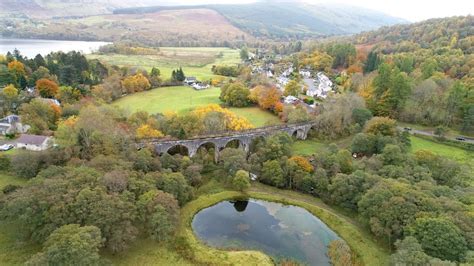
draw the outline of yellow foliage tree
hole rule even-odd
[[[305,171],[310,173],[311,172],[313,171],[313,167],[309,161],[304,157],[300,156],[293,156],[289,159],[294,162]]]
[[[126,90],[129,93],[139,92],[142,91],[147,90],[151,88],[151,85],[149,81],[143,74],[139,73],[132,76],[130,76],[126,78],[122,81],[122,85]]]
[[[222,107],[216,104],[211,104],[196,108],[194,111],[195,114],[202,119],[210,112],[215,112],[222,113],[225,118],[225,125],[227,129],[237,131],[249,129],[253,128],[253,125],[245,118],[237,116],[237,115],[229,110]]]
[[[138,139],[155,138],[160,138],[164,136],[164,134],[160,131],[147,124],[143,124],[145,125],[141,125],[136,131],[136,136]]]
[[[6,98],[11,99],[15,98],[18,94],[18,89],[15,88],[14,85],[11,84],[7,86],[2,90],[3,94]]]

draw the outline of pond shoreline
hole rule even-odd
[[[334,214],[329,211],[309,203],[295,199],[291,199],[282,195],[273,194],[252,191],[244,193],[233,191],[225,191],[215,194],[202,196],[184,206],[181,211],[181,221],[178,231],[178,236],[185,240],[191,251],[193,261],[197,263],[214,265],[223,263],[223,261],[228,261],[227,265],[274,265],[273,260],[267,255],[259,251],[228,251],[216,249],[208,246],[197,238],[193,231],[191,224],[195,214],[201,210],[214,205],[222,201],[235,199],[245,197],[275,202],[300,207],[305,209],[323,222],[343,239],[347,242],[354,254],[355,262],[361,265],[388,265],[388,252],[377,245],[373,240],[366,237],[361,230],[353,224]]]

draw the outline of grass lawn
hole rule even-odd
[[[123,265],[125,266],[132,265],[194,265],[184,259],[175,251],[170,247],[165,244],[161,243],[148,239],[140,238],[133,244],[131,246],[128,250],[117,255],[103,254],[103,256],[111,261],[115,265]]]
[[[459,148],[451,146],[438,143],[414,136],[411,136],[411,151],[415,152],[422,149],[431,151],[436,154],[470,165],[474,170],[474,152],[469,151]]]
[[[319,150],[326,148],[332,143],[336,144],[340,149],[345,149],[349,148],[352,141],[352,136],[336,140],[330,141],[315,139],[298,140],[294,142],[292,149],[294,154],[298,155],[309,156],[315,154]]]
[[[220,92],[220,88],[212,88],[200,91],[197,91],[187,86],[178,86],[174,87],[163,87],[144,92],[132,94],[115,101],[112,105],[119,107],[131,112],[142,111],[146,111],[150,113],[163,113],[168,111],[172,111],[180,113],[188,111],[196,107],[211,104],[220,104],[219,96]],[[279,124],[281,123],[277,116],[262,110],[257,107],[249,107],[247,108],[231,108],[232,111],[239,115],[248,119],[255,127],[259,127],[270,124]]]
[[[96,54],[86,55],[90,59],[98,59],[109,64],[121,66],[142,68],[148,71],[153,67],[160,68],[161,76],[164,80],[170,79],[172,70],[182,67],[186,76],[194,76],[201,80],[208,80],[216,75],[211,72],[212,65],[218,65],[220,64],[233,65],[237,64],[241,61],[238,49],[225,48],[193,47],[188,48],[168,47],[160,47],[160,53],[156,55],[133,55],[111,54],[102,55]]]

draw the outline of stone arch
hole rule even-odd
[[[218,145],[210,140],[209,141],[205,141],[198,144],[196,148],[196,153],[200,153],[198,152],[203,149],[203,148],[207,150],[207,152],[211,152],[211,150],[214,154],[214,161],[217,161],[218,159],[219,148]]]
[[[165,152],[171,155],[180,154],[184,156],[191,156],[189,148],[185,145],[179,144],[169,147]]]
[[[266,135],[260,135],[258,136],[254,136],[249,142],[248,146],[248,150],[252,153],[254,153],[256,149],[256,145],[261,142],[265,142],[267,137]]]
[[[236,138],[237,139],[231,139],[227,141],[224,147],[225,148],[240,148],[242,145],[242,141],[240,139]]]

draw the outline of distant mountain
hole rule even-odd
[[[403,23],[407,23],[408,21],[390,16],[383,13],[363,8],[348,6],[329,4],[323,4],[313,5],[296,2],[275,2],[265,1],[251,4],[247,4],[183,6],[164,6],[142,7],[118,9],[113,12],[116,14],[149,13],[175,9],[185,9],[206,8],[215,10],[225,17],[233,24],[239,28],[257,37],[263,36],[274,38],[301,37],[311,37],[323,35],[337,35],[357,33],[378,28],[382,26],[386,26]]]
[[[351,34],[374,29],[381,27],[408,22],[379,12],[362,8],[330,4],[321,4],[313,5],[295,1],[262,1],[250,4],[234,4],[180,5],[181,0],[49,0],[0,0],[0,15],[20,15],[35,19],[66,18],[72,18],[85,17],[93,15],[122,14],[133,14],[154,13],[166,10],[201,9],[211,9],[218,12],[236,27],[256,37],[285,38],[296,38],[335,35]]]

